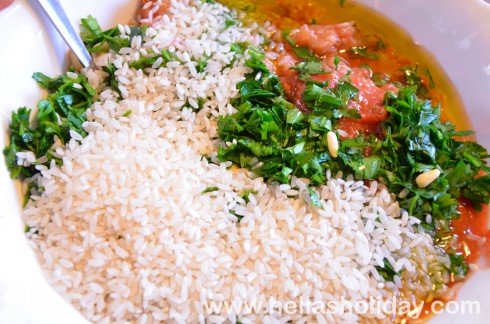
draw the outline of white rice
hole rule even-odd
[[[107,74],[99,69],[82,71],[101,96],[87,112],[89,121],[83,126],[89,135],[83,139],[76,133],[67,145],[56,144],[56,155],[63,160],[63,167],[53,164],[35,180],[45,191],[32,197],[24,212],[26,224],[32,228],[28,236],[49,281],[55,289],[83,313],[90,321],[103,323],[208,322],[270,322],[274,320],[318,322],[363,321],[371,318],[386,319],[385,314],[332,314],[328,316],[274,314],[206,314],[202,307],[208,301],[296,300],[300,297],[314,300],[335,301],[343,298],[353,301],[366,300],[370,297],[388,298],[400,291],[407,298],[425,298],[435,281],[442,285],[435,295],[444,293],[448,275],[444,265],[449,261],[434,245],[417,221],[402,210],[381,183],[372,182],[369,187],[348,177],[327,173],[328,182],[317,189],[323,208],[312,207],[305,199],[307,180],[294,178],[291,185],[269,186],[245,169],[229,170],[230,163],[219,163],[216,159],[217,141],[217,116],[234,112],[228,101],[239,94],[236,86],[248,71],[243,58],[230,51],[230,42],[258,41],[250,29],[234,26],[225,29],[225,20],[231,13],[220,4],[175,2],[170,9],[171,15],[162,17],[159,29],[149,28],[144,38],[134,41],[131,47],[115,53],[101,55],[95,60],[98,66],[105,66],[108,58],[117,68],[116,74],[123,98],[102,83]],[[166,65],[159,61],[143,71],[129,68],[129,63],[137,58],[163,49],[173,51],[182,62],[172,62]],[[397,271],[403,271],[403,278],[396,276],[394,282],[385,282],[376,269],[386,258]],[[204,73],[196,73],[197,60],[210,56]],[[27,152],[18,158],[23,164],[34,163]],[[254,190],[247,203],[240,195],[246,190]],[[218,187],[217,191],[202,194],[207,187]],[[230,211],[244,216],[240,223]],[[205,102],[199,111],[194,110],[203,98]],[[209,155],[214,163],[209,163],[201,154]],[[127,26],[118,26],[121,32],[127,31]]]

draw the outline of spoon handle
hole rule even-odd
[[[78,34],[74,29],[63,8],[58,0],[35,0],[40,6],[44,12],[53,24],[66,43],[71,49],[84,67],[88,67],[91,65],[92,57],[88,52]]]

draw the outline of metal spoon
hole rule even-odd
[[[88,67],[92,65],[92,58],[67,16],[63,8],[58,0],[35,0],[55,27],[66,43],[71,49],[80,62],[84,67]]]

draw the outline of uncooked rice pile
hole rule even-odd
[[[32,229],[28,235],[51,285],[91,321],[103,323],[133,322],[144,323],[166,322],[191,323],[241,322],[310,321],[324,322],[363,321],[371,317],[385,318],[385,314],[271,314],[265,310],[259,314],[207,313],[204,306],[211,301],[267,301],[272,297],[280,301],[305,299],[319,301],[334,301],[343,298],[354,301],[367,300],[369,296],[387,298],[400,290],[405,297],[425,298],[434,283],[446,283],[448,259],[435,248],[429,235],[424,233],[417,221],[402,210],[382,185],[372,181],[368,186],[344,176],[327,174],[329,182],[316,189],[322,201],[323,209],[312,206],[308,198],[305,179],[293,179],[292,185],[271,186],[244,169],[230,169],[231,163],[219,163],[215,157],[219,142],[216,138],[216,116],[233,112],[228,100],[238,95],[237,84],[249,70],[244,65],[244,58],[230,50],[230,43],[261,40],[249,29],[238,26],[225,27],[225,20],[233,14],[220,4],[171,2],[170,14],[161,17],[159,29],[149,28],[144,38],[135,37],[130,48],[123,48],[119,54],[103,54],[95,60],[99,67],[106,65],[108,57],[117,69],[116,74],[122,98],[102,82],[106,75],[101,69],[82,71],[101,96],[87,113],[89,120],[84,126],[89,135],[83,139],[75,132],[67,145],[56,144],[56,154],[63,162],[63,166],[42,167],[41,177],[34,179],[44,191],[32,197],[24,213],[26,222]],[[164,48],[175,53],[181,62],[174,60],[165,66],[158,62],[143,71],[129,68],[128,63]],[[403,279],[396,275],[394,282],[385,282],[374,267],[382,266],[385,258],[396,271],[403,270]],[[204,72],[198,73],[196,69],[198,58],[210,57]],[[216,191],[202,193],[208,187],[218,187]],[[118,26],[122,33],[127,32],[125,26]],[[245,216],[239,223],[235,215]],[[210,163],[203,155],[211,156]]]

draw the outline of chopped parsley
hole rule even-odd
[[[64,144],[71,140],[70,131],[75,131],[83,137],[87,135],[82,125],[86,120],[86,111],[91,105],[96,93],[85,76],[78,74],[76,76],[64,74],[55,78],[51,78],[41,73],[34,73],[33,78],[50,93],[48,97],[39,101],[37,106],[38,110],[34,117],[31,110],[25,107],[20,108],[12,113],[9,127],[10,133],[10,144],[3,151],[11,178],[15,179],[21,177],[31,177],[39,172],[35,167],[38,162],[28,166],[18,165],[17,152],[32,152],[37,159],[47,157],[42,164],[49,166],[50,161],[54,160],[61,164],[60,160],[54,157],[51,149],[56,137]],[[72,67],[69,72],[75,72]]]
[[[369,51],[368,47],[364,46],[356,46],[349,48],[350,52],[356,55],[374,60],[379,58],[378,54]]]
[[[318,193],[313,189],[308,186],[306,186],[307,191],[309,195],[309,199],[311,203],[311,204],[319,208],[322,208],[322,206]]]
[[[147,26],[131,26],[129,37],[120,37],[121,35],[118,27],[116,27],[103,31],[97,21],[93,16],[90,15],[86,18],[81,19],[81,31],[80,35],[87,49],[91,53],[107,52],[111,50],[118,53],[121,48],[130,47],[133,38],[137,36],[145,37]]]
[[[244,191],[240,196],[240,197],[244,199],[246,203],[249,203],[250,202],[249,195],[252,194],[252,195],[257,194],[257,191],[248,189]]]
[[[171,61],[180,61],[177,56],[173,53],[165,49],[164,49],[159,52],[161,53],[151,55],[146,57],[143,57],[136,61],[131,62],[129,65],[130,68],[143,69],[151,67],[155,64],[159,58],[161,58],[161,62],[159,66],[163,64],[163,65]]]
[[[229,28],[230,27],[238,24],[238,21],[234,19],[229,18],[225,20],[225,28]]]
[[[340,61],[339,57],[337,56],[335,56],[334,61],[334,65],[336,70],[338,70],[339,65]]]
[[[207,65],[207,61],[206,59],[198,58],[198,59],[197,63],[198,61],[197,69],[196,69],[198,73],[200,73],[204,72]]]
[[[278,77],[267,69],[263,62],[264,53],[256,47],[249,47],[246,64],[254,70],[245,80],[238,84],[241,96],[231,103],[238,111],[232,115],[220,116],[218,122],[218,136],[231,145],[219,147],[218,158],[223,161],[231,161],[254,172],[272,182],[289,183],[292,176],[308,178],[313,186],[325,183],[325,172],[328,168],[334,173],[342,171],[346,174],[353,174],[357,180],[376,180],[384,182],[392,193],[408,192],[404,197],[397,199],[401,206],[420,221],[439,246],[444,247],[444,242],[451,220],[458,218],[458,199],[464,197],[470,200],[477,210],[481,204],[488,204],[490,199],[490,170],[486,165],[487,151],[475,142],[457,140],[458,136],[467,135],[472,132],[456,132],[453,124],[440,121],[440,106],[432,106],[431,101],[417,98],[419,82],[410,72],[411,80],[405,85],[399,85],[399,93],[387,92],[384,103],[390,117],[380,125],[385,136],[364,135],[340,141],[338,158],[332,158],[329,154],[326,142],[327,131],[335,131],[337,122],[341,117],[360,118],[359,111],[347,109],[349,101],[356,100],[359,90],[344,78],[331,89],[324,83],[307,80],[302,97],[310,112],[302,113],[285,96],[284,90]],[[419,188],[414,181],[418,174],[435,168],[442,170],[442,174],[426,188]],[[314,60],[306,60],[295,67],[303,77],[320,71]],[[450,272],[464,273],[467,266],[453,251],[447,250],[452,262]],[[378,269],[387,280],[392,280],[395,273],[386,263],[384,268]],[[309,192],[312,204],[319,205],[315,191],[310,188]],[[427,223],[425,218],[429,213],[434,221]],[[379,76],[380,83],[386,81],[387,76]],[[482,170],[484,175],[476,178]],[[285,39],[289,38],[289,33],[285,33]]]
[[[322,61],[307,47],[303,46],[297,46],[296,42],[291,38],[289,29],[287,29],[282,32],[283,39],[284,38],[288,44],[292,47],[295,54],[298,58],[307,60],[309,61],[318,62]]]
[[[375,267],[379,274],[387,281],[393,282],[395,275],[400,275],[400,273],[396,272],[393,267],[387,259],[383,259],[384,266],[377,266]]]
[[[465,261],[464,255],[461,253],[453,253],[449,255],[451,263],[450,270],[453,274],[460,277],[464,277],[467,273],[469,269],[468,265]]]
[[[301,62],[292,68],[293,69],[298,71],[299,73],[299,79],[304,81],[310,79],[312,74],[313,75],[326,73],[326,70],[322,68],[322,66],[319,62],[313,61],[305,61]]]
[[[349,82],[345,81],[338,83],[334,89],[327,88],[327,82],[321,83],[313,81],[307,81],[305,90],[303,93],[303,99],[307,107],[311,108],[315,114],[319,114],[335,122],[342,117],[348,117],[356,120],[361,118],[360,113],[354,109],[348,109],[348,105],[351,99],[356,100],[359,90]]]
[[[381,86],[388,83],[390,80],[390,76],[384,73],[377,73],[372,76],[372,80],[376,86]]]
[[[201,194],[202,194],[213,192],[217,191],[220,189],[217,187],[207,187],[206,189],[201,192]]]
[[[108,59],[107,64],[107,66],[103,67],[104,71],[108,73],[108,75],[105,79],[104,82],[110,86],[112,90],[116,92],[120,99],[121,97],[122,99],[122,94],[119,88],[115,73],[116,71],[116,67]]]
[[[128,110],[121,116],[123,117],[127,117],[131,115],[133,111],[132,110]]]
[[[413,67],[411,66],[407,66],[400,68],[400,72],[403,74],[406,84],[408,85],[417,87],[417,96],[423,99],[427,98],[429,90],[435,87],[435,83],[429,70],[420,71],[418,66]],[[421,76],[422,74],[426,75],[428,80],[428,85],[423,81]]]

